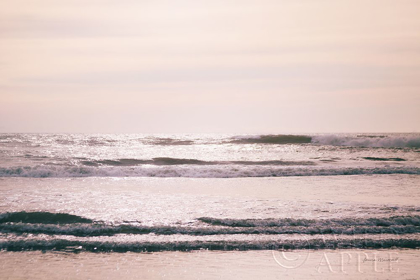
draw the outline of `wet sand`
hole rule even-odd
[[[403,250],[399,249],[391,250],[358,250],[303,250],[282,252],[278,251],[236,251],[232,252],[212,251],[137,253],[93,253],[83,252],[78,254],[61,252],[0,252],[1,279],[153,279],[408,279],[418,279],[418,264],[420,260],[420,250]]]

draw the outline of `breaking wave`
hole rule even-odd
[[[413,225],[396,225],[384,226],[350,225],[346,226],[334,225],[315,225],[310,227],[306,226],[292,226],[288,225],[280,226],[237,227],[223,226],[204,227],[178,226],[153,226],[131,225],[108,225],[100,223],[96,224],[47,225],[42,224],[7,223],[9,224],[0,224],[0,233],[28,234],[67,235],[82,237],[103,236],[112,236],[122,234],[137,234],[174,235],[178,234],[185,235],[203,236],[212,235],[237,235],[241,234],[254,235],[302,234],[308,235],[331,234],[350,235],[367,234],[409,234],[420,233],[420,227]]]
[[[374,239],[367,238],[365,239],[313,239],[309,242],[304,240],[255,241],[186,241],[164,242],[111,242],[72,240],[59,239],[49,240],[41,240],[37,239],[27,240],[6,241],[0,242],[0,249],[10,251],[21,251],[46,250],[76,252],[84,251],[95,252],[144,252],[167,251],[215,250],[229,251],[236,250],[281,250],[304,249],[334,249],[357,248],[363,249],[408,248],[420,248],[420,240],[408,238]]]
[[[226,219],[206,217],[198,218],[195,223],[179,224],[172,226],[165,225],[145,226],[138,222],[134,224],[110,224],[64,213],[32,212],[1,213],[0,234],[0,250],[16,251],[39,250],[49,250],[73,252],[87,251],[96,252],[134,252],[208,250],[263,250],[286,249],[309,249],[370,248],[420,248],[420,216],[400,216],[356,219],[350,218],[318,220],[300,219]],[[164,241],[157,235],[169,235]]]
[[[363,147],[373,147],[396,148],[420,148],[420,135],[407,135],[399,136],[390,134],[386,135],[356,135],[334,134],[329,134],[325,135],[269,135],[247,136],[237,136],[227,143],[244,144],[312,144],[323,145],[340,146]]]
[[[276,227],[285,226],[318,227],[357,226],[371,226],[375,227],[378,226],[382,227],[399,226],[420,226],[420,216],[391,216],[393,217],[356,219],[352,218],[318,220],[304,219],[294,219],[290,218],[282,219],[223,219],[207,217],[204,217],[197,219],[203,222],[212,225],[235,227]]]
[[[321,145],[343,146],[360,147],[372,147],[395,148],[420,148],[420,136],[416,136],[410,135],[410,136],[376,135],[367,135],[347,136],[337,134],[339,135],[323,135],[313,136],[311,143]]]
[[[98,167],[86,166],[82,167],[78,166],[54,166],[40,165],[32,167],[20,167],[0,168],[0,177],[24,177],[43,178],[54,177],[58,178],[73,177],[178,177],[201,178],[228,178],[251,177],[275,177],[298,176],[326,176],[380,174],[405,174],[420,175],[420,168],[416,167],[396,167],[388,166],[384,167],[350,168],[335,168],[298,167],[255,166],[252,165],[239,167],[236,165],[216,165],[212,166],[202,165],[182,166],[184,165],[162,166],[108,166]]]
[[[327,234],[341,234],[345,235],[368,234],[411,234],[420,232],[420,216],[395,216],[389,217],[356,219],[352,218],[332,219],[319,219],[315,220],[286,218],[280,219],[223,219],[207,217],[198,218],[196,225],[182,225],[170,226],[166,225],[146,226],[138,222],[134,224],[107,224],[102,221],[95,221],[79,216],[62,213],[36,212],[13,212],[0,214],[0,233],[27,234],[70,235],[81,237],[98,236],[111,236],[119,234],[131,234],[182,235],[230,235],[245,234],[249,235],[292,234],[304,234],[308,235]]]

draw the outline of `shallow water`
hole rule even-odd
[[[420,244],[420,200],[419,179],[417,175],[366,175],[309,177],[204,179],[190,178],[21,178],[0,178],[0,190],[4,196],[0,201],[0,209],[4,214],[0,218],[0,241],[3,248],[10,250],[62,250],[82,246],[83,250],[94,251],[145,251],[215,249],[220,250],[251,249],[306,248],[308,237],[311,241],[310,248],[387,248],[392,246],[414,248]],[[54,213],[66,213],[74,216],[54,216]]]

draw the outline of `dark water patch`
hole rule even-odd
[[[87,166],[99,166],[103,165],[114,166],[134,166],[143,164],[147,164],[151,162],[150,160],[127,159],[118,159],[116,160],[94,160],[88,161],[90,160],[85,160],[81,161],[81,163]]]
[[[310,161],[283,161],[279,160],[261,161],[206,161],[194,159],[175,158],[165,157],[158,157],[150,160],[132,159],[101,160],[94,160],[90,161],[86,160],[81,161],[81,163],[87,166],[134,166],[146,164],[157,165],[222,165],[271,165],[275,166],[308,165],[315,165],[315,163]]]
[[[396,157],[397,158],[390,158],[374,157],[363,157],[363,159],[375,161],[406,161],[405,159]]]
[[[314,165],[315,163],[308,161],[283,161],[279,160],[263,161],[205,161],[193,159],[188,159],[166,158],[155,158],[152,160],[152,164],[159,165],[183,165],[187,164],[198,165],[274,165],[278,165],[282,166],[287,165]]]
[[[158,158],[154,158],[150,160],[132,159],[127,159],[105,160],[83,161],[80,162],[87,166],[102,166],[100,165],[109,166],[134,166],[146,164],[159,165],[183,165],[187,164],[198,165],[208,165],[217,164],[217,162],[210,162],[193,159],[172,158],[166,157],[160,157]]]
[[[158,158],[153,158],[151,162],[151,164],[158,165],[190,165],[188,164],[197,165],[210,165],[217,164],[217,162],[204,161],[195,159],[172,158],[168,157],[160,157]]]
[[[233,140],[230,141],[230,143],[243,144],[296,144],[311,143],[312,137],[300,135],[262,135],[257,137],[243,138],[237,138]]]
[[[26,154],[21,157],[27,158],[31,158],[33,160],[43,160],[51,158],[47,156],[34,155],[30,154]]]
[[[156,145],[162,145],[166,146],[166,145],[170,146],[175,145],[190,145],[194,144],[194,141],[190,140],[184,140],[169,138],[154,138],[146,142],[147,144]]]
[[[117,140],[102,138],[89,138],[83,141],[80,141],[80,144],[88,146],[111,146],[118,142]]]
[[[58,144],[65,145],[72,145],[76,144],[76,141],[72,139],[57,139],[54,141]]]
[[[9,212],[0,214],[0,223],[11,223],[9,222],[18,223],[24,223],[45,224],[61,224],[84,223],[93,223],[93,220],[78,216],[65,213],[60,213],[38,212],[27,212],[24,211],[20,212]]]
[[[357,135],[357,137],[362,138],[385,138],[388,136],[380,135]]]
[[[229,164],[248,165],[264,165],[283,166],[302,165],[316,165],[314,162],[310,161],[286,161],[276,160],[272,160],[270,161],[236,161],[224,162],[220,162],[220,164]]]

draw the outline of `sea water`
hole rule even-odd
[[[93,278],[103,274],[115,276],[117,265],[127,258],[127,280],[141,272],[129,264],[154,270],[150,275],[141,270],[144,277],[153,278],[198,278],[234,277],[229,272],[228,262],[236,274],[275,279],[299,271],[312,278],[343,273],[344,259],[355,277],[366,271],[389,278],[395,273],[408,279],[417,273],[415,265],[420,245],[420,134],[330,134],[286,135],[155,135],[129,134],[89,135],[81,134],[0,134],[0,262],[6,278],[44,278],[50,272],[46,267],[51,263],[76,274],[68,275],[69,280],[81,276]],[[69,260],[86,264],[86,270],[77,270]],[[195,261],[191,267],[187,260],[204,258],[205,262]],[[254,268],[249,262],[260,264]],[[35,259],[38,265],[30,264]],[[230,261],[221,262],[224,257]]]

